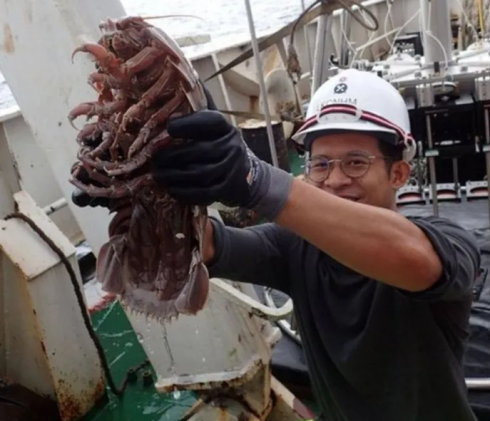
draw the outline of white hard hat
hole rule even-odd
[[[354,69],[348,69],[341,72],[324,83],[312,96],[304,123],[291,139],[303,145],[308,134],[316,134],[320,136],[329,133],[335,132],[354,131],[371,132],[380,139],[404,147],[404,159],[410,161],[416,153],[416,145],[411,133],[409,115],[404,99],[396,89],[390,83],[373,73]]]

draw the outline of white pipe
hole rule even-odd
[[[45,215],[50,215],[59,210],[67,206],[68,204],[66,198],[62,198],[57,200],[49,205],[43,208],[43,211],[47,214]]]
[[[466,378],[465,381],[467,388],[471,390],[479,389],[480,390],[486,390],[490,389],[490,378]]]
[[[245,0],[245,4],[247,11],[247,15],[252,46],[256,64],[257,72],[262,99],[268,137],[272,161],[275,167],[279,167],[276,148],[275,147],[274,138],[272,128],[271,117],[267,97],[267,92],[263,72],[262,62],[259,50],[251,7],[249,0]]]

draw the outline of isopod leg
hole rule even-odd
[[[185,95],[182,89],[178,89],[175,96],[150,118],[140,131],[138,136],[131,146],[128,152],[128,158],[131,158],[135,154],[141,150],[141,149],[146,143],[150,135],[151,131],[159,125],[165,122],[169,117],[179,106],[184,98]]]
[[[68,117],[70,124],[74,127],[73,121],[78,117],[82,115],[86,115],[86,118],[89,119],[96,115],[106,117],[118,112],[123,111],[127,103],[125,99],[120,99],[106,104],[102,104],[98,102],[86,102],[80,104],[70,111]]]
[[[90,156],[90,152],[87,152],[82,149],[77,153],[77,159],[85,166],[90,167],[99,171],[105,171],[108,169],[114,168],[117,164],[113,162],[101,160],[102,159],[93,158]]]
[[[159,78],[151,88],[143,94],[139,102],[130,107],[124,114],[122,119],[121,130],[126,130],[127,125],[133,120],[140,118],[145,109],[149,108],[159,97],[162,92],[168,86],[169,82],[174,75],[174,72],[165,64],[165,69]]]
[[[130,77],[135,74],[147,69],[155,63],[155,61],[165,54],[165,51],[162,50],[153,46],[147,46],[130,59],[125,62],[122,66],[122,71]]]
[[[123,85],[120,80],[110,74],[106,74],[95,72],[90,74],[88,78],[88,83],[98,92],[102,92],[106,89],[120,89]]]
[[[102,135],[102,142],[94,149],[88,154],[91,158],[95,158],[100,157],[108,150],[112,144],[113,140],[113,136],[111,132],[104,132]]]
[[[139,168],[144,165],[153,154],[159,149],[170,142],[171,139],[166,130],[161,133],[153,138],[151,140],[136,156],[129,160],[123,163],[118,165],[115,169],[106,170],[109,176],[115,176],[129,173]]]
[[[88,145],[94,141],[100,136],[101,132],[100,128],[98,123],[90,123],[92,124],[87,124],[82,128],[77,136],[76,140],[79,145]]]
[[[106,72],[113,75],[118,78],[124,81],[124,75],[120,68],[121,64],[119,60],[111,53],[107,49],[101,45],[96,43],[86,43],[75,49],[72,54],[72,62],[74,57],[78,52],[82,52],[91,54],[95,59],[99,66]]]
[[[86,185],[79,180],[73,177],[69,180],[73,185],[79,188],[90,196],[95,197],[107,197],[113,199],[123,198],[125,197],[132,196],[142,187],[153,182],[152,174],[146,174],[129,181],[121,181],[115,182],[109,187],[100,187],[92,185]]]

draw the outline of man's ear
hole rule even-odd
[[[404,186],[408,181],[410,177],[411,173],[411,167],[408,162],[401,160],[403,161],[397,161],[392,164],[390,176],[390,181],[394,189],[398,189]]]

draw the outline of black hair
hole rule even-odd
[[[403,160],[403,146],[399,145],[395,145],[384,140],[378,138],[378,147],[382,155],[385,159],[386,166],[388,171],[390,171],[393,164],[395,162]]]

